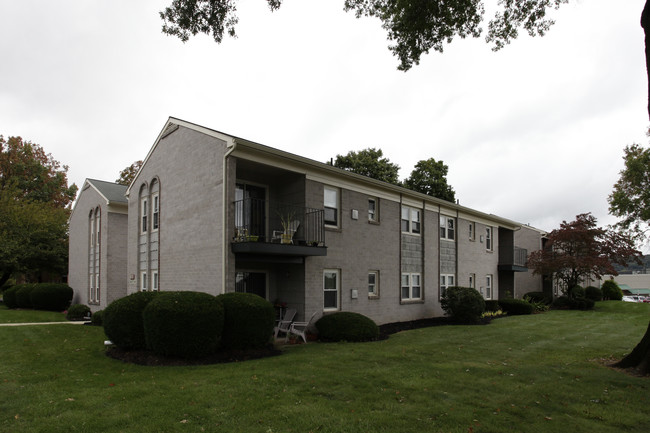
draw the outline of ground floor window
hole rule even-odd
[[[485,286],[484,295],[485,299],[491,299],[493,298],[492,287],[492,275],[486,275],[485,282]]]
[[[370,271],[368,274],[368,297],[375,298],[379,296],[379,271]]]
[[[469,274],[469,287],[475,289],[476,287],[476,280],[475,275],[476,274],[473,273]]]
[[[156,271],[152,271],[152,291],[158,291],[159,289],[159,279],[158,272]]]
[[[440,277],[440,298],[444,297],[446,292],[447,288],[452,287],[455,285],[455,275],[451,274],[441,274]]]
[[[401,300],[418,300],[422,298],[421,287],[421,275],[418,273],[403,273],[401,281]]]
[[[141,272],[140,287],[141,291],[146,291],[148,290],[147,273],[148,272]]]
[[[266,274],[262,272],[255,272],[239,271],[236,272],[235,285],[235,292],[255,294],[265,299],[266,299]]]
[[[336,269],[326,269],[323,273],[323,309],[326,311],[339,310],[340,277],[340,270]]]

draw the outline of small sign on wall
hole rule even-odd
[[[358,210],[356,209],[352,209],[351,212],[351,218],[354,220],[358,220],[359,214]]]
[[[353,299],[357,299],[358,297],[358,290],[356,289],[351,289],[351,298]]]

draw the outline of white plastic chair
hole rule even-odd
[[[288,335],[289,329],[297,312],[296,309],[287,309],[282,319],[278,321],[274,329],[274,339],[277,339],[279,333],[282,332]]]
[[[289,339],[290,334],[296,335],[301,337],[305,343],[307,342],[306,333],[311,323],[316,315],[317,315],[318,311],[315,311],[312,315],[308,322],[295,322],[291,323],[289,330],[286,335],[285,342]]]

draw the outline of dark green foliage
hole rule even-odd
[[[575,286],[569,290],[569,298],[583,298],[585,297],[586,289],[580,286]]]
[[[91,324],[94,326],[103,326],[103,314],[104,310],[101,310],[94,312],[91,317]]]
[[[41,310],[60,311],[64,311],[70,306],[74,293],[73,289],[65,283],[42,283],[40,284],[36,284],[31,292],[30,297],[33,308]]]
[[[448,166],[441,161],[437,161],[433,158],[419,161],[415,166],[409,177],[404,182],[404,187],[408,188],[412,190],[448,201],[455,202],[455,192],[451,186],[447,183]]]
[[[68,320],[74,321],[83,320],[90,315],[90,309],[87,305],[81,304],[74,304],[68,308],[66,316]]]
[[[485,301],[481,295],[476,289],[464,287],[451,287],[446,290],[444,297],[441,300],[441,305],[445,312],[451,316],[457,321],[463,323],[477,323],[480,319],[485,310]]]
[[[502,299],[498,301],[502,310],[509,315],[527,315],[532,314],[534,310],[534,306],[530,303],[523,300],[517,299]]]
[[[607,280],[601,285],[601,289],[603,293],[603,299],[606,300],[618,300],[618,301],[622,300],[623,295],[622,291],[616,282],[612,280]]]
[[[253,294],[232,292],[220,295],[216,297],[223,302],[224,312],[224,325],[221,344],[224,349],[248,349],[264,347],[269,343],[275,321],[275,310],[272,304],[259,296]]]
[[[224,309],[222,301],[210,294],[190,291],[180,292],[163,292],[149,303],[144,310],[143,315],[145,336],[147,347],[157,354],[185,358],[197,358],[215,353],[219,347],[224,323]]]
[[[569,299],[569,308],[573,310],[589,310],[594,309],[595,301],[587,298],[582,297],[573,298]]]
[[[541,303],[550,304],[550,300],[546,294],[547,293],[534,291],[533,292],[529,292],[524,295],[524,298],[529,298],[531,302],[537,303]]]
[[[3,294],[3,301],[7,308],[13,309],[18,308],[17,299],[17,292],[20,288],[20,286],[13,286],[10,288],[5,290]]]
[[[326,341],[343,341],[358,342],[375,340],[379,334],[379,328],[371,319],[359,313],[347,312],[336,312],[336,313],[325,315],[318,320],[315,325],[318,330],[319,339]]]
[[[601,301],[603,298],[603,294],[602,290],[596,287],[592,286],[588,286],[585,290],[585,297],[594,301]]]
[[[21,284],[21,285],[14,286],[18,288],[16,295],[16,300],[17,308],[32,308],[31,293],[35,286],[34,284]]]
[[[147,305],[154,297],[158,295],[158,292],[137,292],[114,301],[104,310],[103,316],[104,330],[107,337],[117,346],[122,349],[128,350],[135,349],[137,350],[146,348],[142,313]]]
[[[561,297],[556,298],[552,304],[554,308],[559,309],[566,309],[570,308],[570,301],[568,297],[564,296],[559,296]]]
[[[496,300],[486,300],[485,303],[485,311],[488,312],[495,312],[500,310],[499,302]]]
[[[383,153],[381,149],[369,148],[357,152],[352,150],[346,155],[337,155],[333,165],[338,168],[389,183],[399,185],[399,180],[398,173],[400,168],[398,165],[391,163],[388,159],[383,157]]]

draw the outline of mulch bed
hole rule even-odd
[[[144,350],[124,350],[114,346],[107,348],[106,355],[115,359],[134,364],[150,366],[174,366],[203,365],[223,363],[238,362],[280,355],[282,351],[271,344],[266,347],[252,350],[225,350],[209,356],[196,359],[187,359],[163,356]],[[378,326],[380,332],[378,340],[385,340],[392,334],[403,331],[435,326],[452,325],[456,323],[448,317],[434,317],[436,318],[423,319],[411,321],[390,323]],[[491,319],[484,319],[480,324],[488,324]]]

